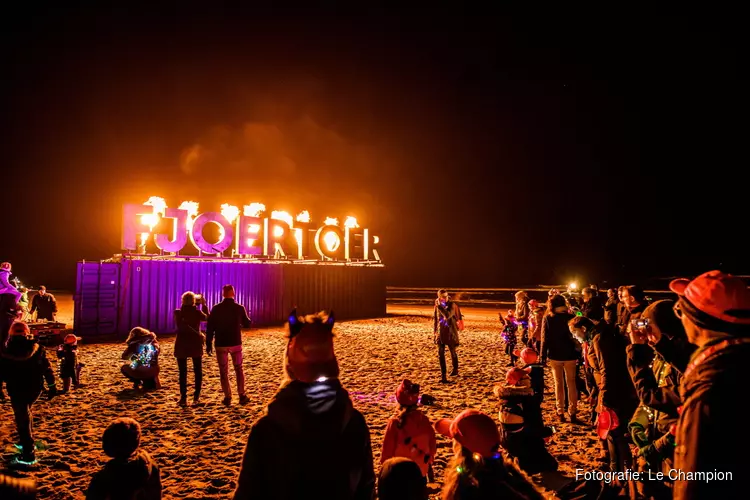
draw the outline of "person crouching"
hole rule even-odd
[[[49,387],[49,397],[57,395],[54,373],[45,351],[34,339],[27,324],[23,322],[14,322],[10,328],[8,341],[0,356],[0,372],[6,384],[14,415],[22,452],[18,462],[24,464],[32,464],[36,462],[34,438],[33,433],[31,408],[42,392],[45,379]]]
[[[58,347],[57,356],[60,360],[60,377],[63,382],[63,393],[67,393],[70,389],[71,381],[74,388],[79,388],[80,384],[80,371],[84,365],[79,362],[78,351],[78,342],[81,338],[71,334],[67,334],[64,338],[63,344]]]
[[[495,395],[500,398],[501,406],[499,417],[501,424],[501,446],[507,450],[510,455],[518,459],[519,467],[530,474],[557,470],[558,466],[557,462],[547,450],[545,444],[544,439],[552,436],[553,432],[552,428],[544,426],[541,408],[537,403],[527,371],[519,368],[511,368],[506,375],[506,382],[504,386],[496,386],[494,390]]]
[[[381,456],[381,464],[394,457],[402,457],[410,459],[418,464],[425,482],[436,452],[436,439],[435,432],[428,418],[417,408],[420,385],[412,383],[408,380],[403,380],[395,394],[400,407],[398,413],[389,419],[383,440]]]
[[[102,444],[105,454],[111,458],[102,469],[93,476],[85,496],[86,500],[102,500],[114,498],[136,498],[146,500],[157,500],[162,498],[162,487],[159,468],[148,452],[140,448],[141,430],[140,424],[132,418],[118,418],[111,423],[103,433]]]
[[[120,367],[123,375],[133,383],[133,388],[138,390],[142,386],[144,390],[152,390],[160,388],[159,373],[160,369],[158,359],[160,348],[155,334],[139,326],[131,330],[126,341],[127,347],[122,355],[122,359],[128,361]]]

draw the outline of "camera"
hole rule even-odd
[[[631,324],[632,328],[640,330],[644,330],[648,327],[649,323],[649,319],[645,318],[639,318],[637,319],[633,319],[631,320]]]

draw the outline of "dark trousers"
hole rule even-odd
[[[183,398],[187,396],[187,384],[188,358],[177,358],[177,361],[179,373],[179,382],[180,394]],[[199,395],[201,391],[203,374],[202,371],[202,357],[192,357],[194,377],[194,395]]]
[[[610,468],[610,472],[624,472],[628,469],[632,469],[632,455],[630,450],[626,432],[628,431],[621,426],[609,432],[607,439],[607,444],[609,452]]]
[[[134,383],[134,388],[137,388],[141,386],[141,383],[144,390],[152,390],[156,389],[156,378],[142,379],[137,379],[132,377],[125,373],[122,374],[129,380]]]
[[[11,405],[13,410],[18,436],[19,434],[19,444],[22,446],[25,453],[29,453],[34,451],[34,441],[32,423],[31,407],[37,398],[30,400],[24,398],[20,400],[11,398]]]
[[[441,371],[442,376],[445,377],[447,372],[446,360],[445,355],[445,351],[446,345],[440,343],[438,352]],[[456,372],[458,371],[458,358],[455,345],[447,345],[450,352],[452,363],[453,371]]]

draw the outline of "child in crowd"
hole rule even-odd
[[[162,498],[162,488],[159,468],[149,454],[140,448],[141,430],[139,423],[131,418],[118,418],[110,424],[103,434],[102,441],[104,453],[112,459],[102,469],[93,476],[86,493],[86,500],[103,500],[113,498],[148,500],[157,500]]]
[[[501,444],[510,455],[518,459],[519,467],[531,474],[548,471],[556,471],[558,466],[557,462],[547,450],[544,439],[550,437],[553,433],[552,428],[544,426],[541,409],[536,400],[529,375],[526,370],[514,367],[507,372],[505,386],[495,386],[494,393],[500,398],[501,408],[499,417],[501,424]]]
[[[476,410],[467,409],[454,419],[441,419],[434,425],[438,433],[454,440],[454,457],[446,469],[444,485],[442,495],[442,500],[452,500],[482,498],[500,498],[510,500],[541,500],[545,498],[542,493],[520,469],[508,458],[504,457],[500,450],[501,438],[497,426],[492,418]]]
[[[420,386],[408,380],[403,380],[396,392],[397,401],[400,406],[397,414],[390,418],[384,436],[381,455],[381,464],[394,457],[404,457],[414,461],[419,467],[425,482],[436,451],[436,439],[435,432],[428,418],[417,408]]]
[[[539,356],[537,351],[534,348],[528,347],[522,350],[516,355],[520,357],[523,364],[522,368],[527,371],[531,380],[531,387],[534,393],[534,397],[538,402],[541,407],[543,400],[545,386],[544,377],[544,367],[539,361]]]
[[[427,490],[423,475],[420,466],[413,461],[402,457],[395,457],[385,461],[382,465],[378,480],[378,500],[428,500]]]
[[[529,341],[528,345],[533,348],[538,352],[541,350],[541,336],[542,322],[546,311],[544,305],[535,300],[531,299],[529,302],[530,315],[529,313]]]
[[[505,317],[503,317],[501,312],[499,316],[500,321],[503,326],[503,330],[501,333],[502,340],[505,345],[505,354],[509,355],[510,359],[508,366],[514,366],[518,358],[513,354],[517,343],[517,335],[518,327],[513,310],[508,310]]]
[[[8,262],[3,262],[0,266],[0,295],[4,294],[8,294],[12,295],[15,299],[16,304],[20,299],[22,294],[16,288],[16,287],[10,284],[11,264]]]
[[[121,368],[123,375],[134,383],[133,389],[139,389],[142,385],[144,390],[151,390],[160,388],[158,358],[160,349],[156,334],[140,327],[136,327],[131,330],[126,341],[127,347],[121,358],[127,361]]]
[[[82,339],[72,334],[67,334],[64,338],[63,344],[58,345],[57,356],[60,361],[60,376],[63,382],[63,393],[68,393],[72,382],[74,388],[79,388],[80,384],[80,374],[83,364],[79,362],[78,351],[78,341]]]

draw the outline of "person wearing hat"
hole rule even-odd
[[[141,435],[141,428],[139,423],[132,418],[125,417],[114,420],[105,430],[102,437],[102,447],[105,454],[111,458],[100,471],[93,475],[85,496],[86,500],[100,500],[117,498],[158,500],[162,498],[162,485],[159,467],[149,453],[140,447]]]
[[[442,496],[442,500],[457,500],[469,498],[500,498],[514,500],[541,500],[545,498],[543,494],[519,468],[501,452],[501,438],[498,428],[492,418],[474,409],[467,409],[453,419],[445,418],[438,420],[435,424],[435,431],[453,441],[454,456],[446,470]]]
[[[45,351],[35,340],[27,324],[22,322],[15,322],[10,328],[8,341],[5,349],[0,354],[0,374],[5,382],[13,410],[18,434],[22,451],[19,462],[27,464],[36,462],[32,421],[31,408],[42,392],[45,379],[49,388],[49,397],[57,395],[54,373]]]
[[[396,398],[399,405],[399,410],[397,414],[390,418],[385,432],[381,449],[381,464],[394,457],[404,457],[412,460],[419,465],[423,477],[426,478],[436,452],[436,439],[434,430],[428,418],[417,407],[419,399],[419,385],[404,379],[396,391]]]
[[[283,362],[284,381],[263,415],[251,426],[240,469],[234,499],[294,500],[303,498],[358,499],[373,500],[375,493],[375,477],[369,428],[362,414],[354,408],[348,393],[339,382],[339,367],[334,351],[333,338],[334,316],[332,312],[306,316],[298,316],[295,309],[288,317],[288,336]]]
[[[0,266],[0,295],[7,294],[12,295],[14,299],[14,304],[20,300],[22,294],[18,291],[16,287],[11,284],[9,278],[11,274],[11,270],[12,266],[9,262],[3,262]]]
[[[517,458],[519,467],[529,474],[535,474],[541,472],[549,472],[557,470],[558,464],[552,455],[547,451],[544,439],[552,436],[553,432],[551,428],[544,425],[541,408],[534,396],[534,392],[529,374],[530,370],[513,367],[507,372],[505,384],[495,386],[493,392],[499,398],[501,406],[499,416],[501,432],[501,446],[513,457]]]
[[[83,364],[79,362],[78,351],[78,341],[82,339],[72,334],[66,334],[62,343],[57,350],[57,356],[60,361],[59,365],[60,377],[63,382],[63,388],[62,392],[66,393],[70,390],[71,382],[76,390],[80,385],[80,374]]]
[[[747,496],[746,482],[742,478],[750,468],[750,433],[744,431],[747,421],[746,413],[738,405],[738,399],[746,395],[750,386],[750,374],[747,365],[750,354],[750,293],[745,282],[739,278],[716,270],[707,272],[692,280],[680,279],[670,282],[670,289],[680,297],[675,306],[675,312],[682,321],[689,342],[697,347],[684,371],[681,386],[682,405],[676,431],[675,469],[684,473],[709,473],[718,472],[732,475],[732,479],[713,481],[690,480],[688,476],[678,477],[674,487],[674,499],[679,500],[703,498],[743,498]],[[657,344],[665,340],[657,334],[648,339]]]

